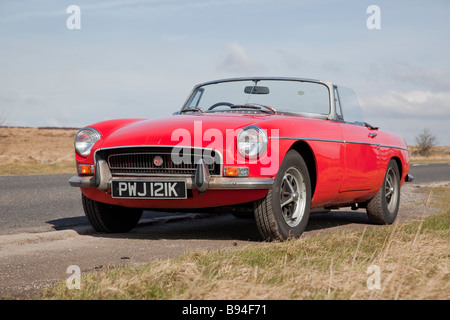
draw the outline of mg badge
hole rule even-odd
[[[158,156],[156,156],[155,158],[154,156],[153,162],[155,166],[159,167],[163,164],[163,160],[162,157]]]

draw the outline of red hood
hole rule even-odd
[[[178,145],[181,140],[180,136],[185,137],[189,134],[191,141],[183,141],[182,145],[200,146],[199,142],[203,147],[211,142],[201,142],[205,132],[209,130],[212,135],[219,130],[225,136],[227,130],[234,130],[242,128],[248,125],[255,124],[274,116],[262,114],[245,114],[239,113],[221,114],[215,113],[213,114],[179,115],[166,118],[151,120],[138,120],[114,131],[110,134],[103,137],[103,142],[100,148],[134,145]]]

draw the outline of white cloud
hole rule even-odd
[[[368,116],[400,116],[410,118],[445,118],[450,119],[450,92],[434,92],[427,90],[412,90],[414,91],[400,92],[391,90],[379,95],[360,100],[365,112]]]
[[[243,73],[252,73],[257,72],[263,69],[261,65],[253,61],[248,55],[244,47],[239,44],[235,42],[227,45],[227,50],[225,58],[218,64],[218,69],[223,71]]]
[[[444,91],[448,91],[450,88],[450,73],[446,70],[444,66],[421,67],[416,64],[409,63],[404,61],[393,61],[395,62],[375,63],[371,63],[368,69],[363,74],[364,78],[369,81],[375,81],[380,84],[392,85],[394,82],[397,87],[402,86],[403,90],[406,88],[419,90]]]
[[[392,78],[396,80],[404,81],[424,88],[435,90],[448,90],[450,87],[450,74],[444,70],[440,68],[414,68],[407,66],[400,68],[397,66],[390,66],[390,70]]]
[[[276,52],[280,54],[282,60],[287,68],[290,70],[298,71],[299,70],[306,65],[307,65],[305,59],[291,52],[290,52],[286,50],[280,49]]]
[[[385,130],[399,135],[406,139],[407,143],[411,144],[415,144],[415,138],[423,128],[430,128],[434,134],[438,136],[440,144],[445,145],[450,144],[450,133],[448,129],[448,122],[450,118],[450,92],[435,92],[428,90],[414,90],[402,92],[400,91],[390,90],[383,93],[362,98],[360,96],[360,102],[364,112],[365,120],[366,121]]]

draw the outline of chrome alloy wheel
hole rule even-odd
[[[306,199],[306,188],[303,176],[299,170],[294,167],[290,167],[286,172],[281,183],[280,202],[281,209],[285,223],[291,227],[296,227],[302,220],[303,215],[305,211]]]
[[[398,198],[399,200],[398,193],[400,192],[398,186],[398,177],[394,169],[390,167],[386,175],[385,186],[385,196],[387,208],[389,212],[393,212],[397,206]]]

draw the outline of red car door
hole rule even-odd
[[[376,179],[378,173],[379,153],[380,146],[377,142],[378,129],[369,125],[364,122],[358,99],[354,91],[348,88],[340,86],[334,86],[334,93],[335,103],[344,146],[343,163],[344,167],[341,185],[340,192],[352,191],[369,190],[374,188]]]
[[[340,192],[350,191],[369,190],[374,188],[375,183],[378,172],[379,154],[379,145],[376,143],[377,139],[377,129],[372,129],[363,125],[348,123],[340,123],[344,142],[344,169]]]

